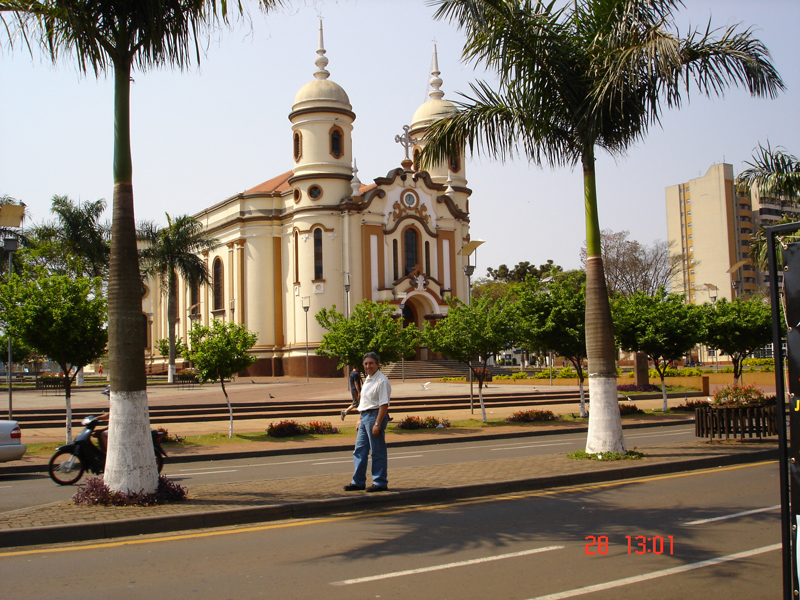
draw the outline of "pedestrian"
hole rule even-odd
[[[351,405],[341,411],[341,418],[343,422],[347,414],[356,409],[360,400],[360,397],[362,385],[361,375],[356,366],[353,368],[349,375],[349,383],[352,399]]]
[[[367,376],[362,386],[358,408],[360,415],[354,452],[354,473],[350,484],[343,487],[345,491],[365,490],[369,492],[381,492],[388,491],[388,464],[385,436],[385,431],[388,421],[388,411],[391,393],[391,386],[387,377],[380,372],[380,361],[377,353],[369,352],[364,355],[363,362],[364,370]],[[371,451],[373,485],[366,489],[366,477],[367,463]]]

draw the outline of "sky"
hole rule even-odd
[[[199,63],[182,72],[169,68],[134,73],[131,95],[132,149],[136,219],[166,224],[165,215],[192,214],[291,169],[292,156],[289,114],[297,90],[314,77],[318,21],[322,17],[330,78],[345,88],[357,117],[354,124],[353,147],[362,183],[398,168],[404,150],[393,140],[427,97],[433,41],[437,42],[444,98],[456,101],[477,78],[493,82],[493,76],[460,61],[464,37],[452,24],[433,20],[434,9],[424,0],[295,0],[290,6],[266,15],[252,7],[250,20],[213,36]],[[683,34],[689,25],[725,27],[741,23],[767,46],[788,90],[777,99],[755,99],[737,87],[712,100],[692,93],[680,110],[673,110],[623,157],[598,154],[596,171],[601,229],[628,230],[631,238],[647,244],[666,239],[665,188],[703,175],[713,164],[728,162],[740,173],[757,145],[766,141],[800,155],[800,35],[800,3],[796,0],[685,0],[687,8],[677,13],[675,22]],[[48,220],[52,195],[66,195],[76,201],[108,200],[112,198],[113,78],[81,75],[70,58],[53,65],[44,57],[4,45],[0,53],[0,193],[25,201],[34,223]],[[475,156],[465,163],[470,187],[471,237],[486,241],[477,252],[477,276],[485,276],[485,268],[525,261],[539,265],[551,259],[565,268],[580,268],[580,251],[585,239],[582,174],[580,169],[540,167],[519,159],[504,162]]]

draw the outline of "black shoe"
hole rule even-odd
[[[365,490],[366,485],[360,485],[352,484],[352,483],[343,487],[344,492],[345,491],[361,491]]]
[[[388,487],[384,486],[379,486],[373,485],[368,488],[365,490],[369,493],[381,492],[385,492],[389,491]]]

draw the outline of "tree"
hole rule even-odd
[[[733,364],[734,384],[738,383],[742,373],[742,361],[756,350],[772,341],[772,320],[770,304],[761,297],[755,296],[748,299],[738,297],[729,302],[726,298],[722,298],[712,305],[704,304],[705,335],[703,341],[706,345],[730,356]]]
[[[315,354],[339,359],[338,368],[355,367],[363,371],[362,358],[368,352],[376,352],[383,366],[412,355],[417,344],[419,332],[415,325],[404,326],[403,320],[395,317],[397,306],[384,303],[365,300],[353,306],[349,319],[336,310],[335,305],[330,308],[324,308],[315,315],[317,321],[326,331]]]
[[[442,354],[467,365],[479,383],[479,397],[482,414],[482,420],[486,423],[486,413],[482,394],[483,378],[489,358],[506,348],[512,346],[515,340],[515,317],[511,303],[505,298],[473,298],[470,306],[457,299],[449,299],[448,315],[434,327],[427,323],[422,333],[423,342],[434,352]],[[477,372],[474,362],[477,358],[482,372]]]
[[[760,144],[755,150],[751,161],[744,162],[749,168],[741,172],[737,178],[738,187],[747,191],[755,187],[759,194],[779,198],[787,202],[796,203],[800,198],[800,160],[793,155],[788,153],[785,148],[779,147],[773,150],[768,141],[766,147]]]
[[[570,277],[563,277],[538,286],[524,285],[517,286],[518,333],[517,338],[523,348],[531,352],[541,348],[552,350],[568,359],[577,371],[580,393],[580,417],[586,417],[584,390],[585,372],[583,368],[583,361],[586,357],[585,326],[585,283],[581,272],[572,271]]]
[[[499,74],[499,92],[482,81],[471,85],[472,93],[428,129],[420,159],[424,168],[469,149],[471,153],[503,158],[520,154],[534,163],[568,167],[581,163],[583,174],[587,245],[586,332],[592,406],[586,452],[625,451],[617,402],[614,333],[602,259],[595,172],[595,154],[598,148],[618,157],[644,136],[651,125],[658,123],[664,108],[679,107],[692,83],[701,94],[719,97],[729,86],[744,84],[754,96],[776,96],[784,87],[764,45],[752,36],[752,30],[714,30],[710,23],[705,30],[690,29],[683,38],[674,31],[672,16],[681,0],[578,0],[562,3],[527,0],[435,0],[436,18],[450,20],[467,34],[463,55],[467,61],[484,64]]]
[[[185,359],[192,362],[197,370],[203,383],[219,381],[229,409],[230,420],[229,429],[229,438],[233,437],[233,414],[232,407],[223,381],[237,374],[256,362],[257,356],[247,353],[257,342],[258,334],[247,330],[246,325],[214,319],[211,326],[195,326],[189,331],[190,347],[182,353]]]
[[[637,241],[628,239],[630,232],[626,231],[615,232],[607,228],[601,232],[601,252],[608,291],[611,296],[621,295],[630,295],[640,291],[650,296],[657,294],[659,288],[666,287],[672,278],[681,268],[681,257],[670,253],[670,244],[665,241],[655,241],[650,247]],[[581,252],[582,263],[586,265],[587,251],[585,245]]]
[[[200,62],[200,38],[214,25],[227,19],[228,0],[138,0],[134,2],[47,0],[0,0],[0,12],[7,32],[15,39],[6,15],[11,15],[24,42],[37,38],[44,52],[55,61],[63,54],[74,54],[81,73],[114,71],[114,132],[112,240],[109,273],[108,349],[111,392],[110,397],[109,446],[104,479],[111,491],[154,493],[157,487],[158,475],[153,461],[147,405],[145,361],[141,346],[141,289],[134,213],[130,132],[130,89],[133,66],[143,70],[167,64],[183,68],[189,65],[193,56]],[[280,4],[282,0],[258,0],[266,9]],[[236,3],[240,12],[243,4]]]
[[[168,347],[168,383],[174,382],[176,349],[175,329],[178,318],[178,275],[182,277],[191,290],[203,284],[210,284],[210,274],[205,262],[198,254],[218,248],[219,243],[218,239],[205,237],[203,225],[193,217],[185,215],[173,219],[166,213],[167,226],[162,228],[148,222],[140,226],[140,237],[146,243],[140,254],[144,274],[157,278],[162,291],[167,297]]]
[[[19,364],[28,362],[34,352],[34,350],[25,344],[22,340],[12,337],[11,338],[11,350],[12,348],[11,360],[12,364]],[[5,362],[7,361],[8,337],[5,333],[0,336],[0,361]]]
[[[488,268],[487,273],[490,278],[507,283],[516,282],[523,282],[529,277],[540,279],[550,276],[555,272],[562,272],[563,268],[555,264],[551,258],[546,263],[539,266],[538,268],[526,261],[518,263],[513,269],[509,269],[505,264],[501,264],[498,269]]]
[[[101,279],[76,278],[64,275],[48,276],[41,272],[39,277],[23,279],[15,275],[11,277],[9,282],[0,287],[0,306],[2,310],[2,318],[9,334],[25,345],[56,362],[64,372],[66,411],[66,441],[71,442],[71,385],[78,371],[105,353],[107,341],[106,316],[107,304],[101,293]]]
[[[617,344],[624,350],[632,352],[643,352],[653,361],[654,367],[660,376],[663,400],[662,411],[667,412],[668,406],[665,382],[665,374],[670,362],[681,358],[703,339],[703,326],[704,322],[702,309],[696,305],[685,303],[682,294],[669,294],[662,288],[653,296],[639,290],[630,296],[619,295],[613,302],[613,316]]]

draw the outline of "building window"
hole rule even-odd
[[[308,190],[308,194],[311,199],[315,200],[319,199],[322,195],[322,188],[317,185],[312,185]]]
[[[301,199],[302,194],[300,189],[296,188],[295,188],[293,193],[294,201],[298,203]]]
[[[460,160],[458,154],[449,156],[449,168],[453,173],[457,173],[460,169]]]
[[[299,284],[299,234],[295,229],[294,236],[294,282]]]
[[[213,310],[222,310],[224,307],[224,277],[223,264],[221,259],[218,257],[214,259],[213,266],[213,272],[212,276],[213,280]]]
[[[413,151],[413,167],[414,171],[419,171],[420,169],[420,163],[419,158],[421,150],[420,147],[415,147]]]
[[[424,245],[425,251],[425,273],[429,275],[431,271],[430,266],[430,244],[427,240]]]
[[[408,276],[419,262],[418,257],[418,249],[419,237],[417,231],[412,228],[408,228],[404,234],[404,276]]]
[[[295,132],[293,139],[293,154],[295,162],[299,161],[302,156],[302,136],[300,132]]]
[[[322,236],[322,230],[318,228],[314,232],[314,280],[323,280],[323,259]]]
[[[689,239],[692,239],[693,237],[693,235],[691,234],[688,235]]]
[[[393,281],[398,281],[398,242],[395,238],[392,243],[393,251]]]
[[[194,284],[196,285],[192,285],[190,293],[190,307],[189,312],[190,316],[198,316],[200,313],[200,295],[199,284]]]
[[[335,158],[341,158],[344,154],[344,138],[342,128],[335,126],[330,129],[330,153]]]

